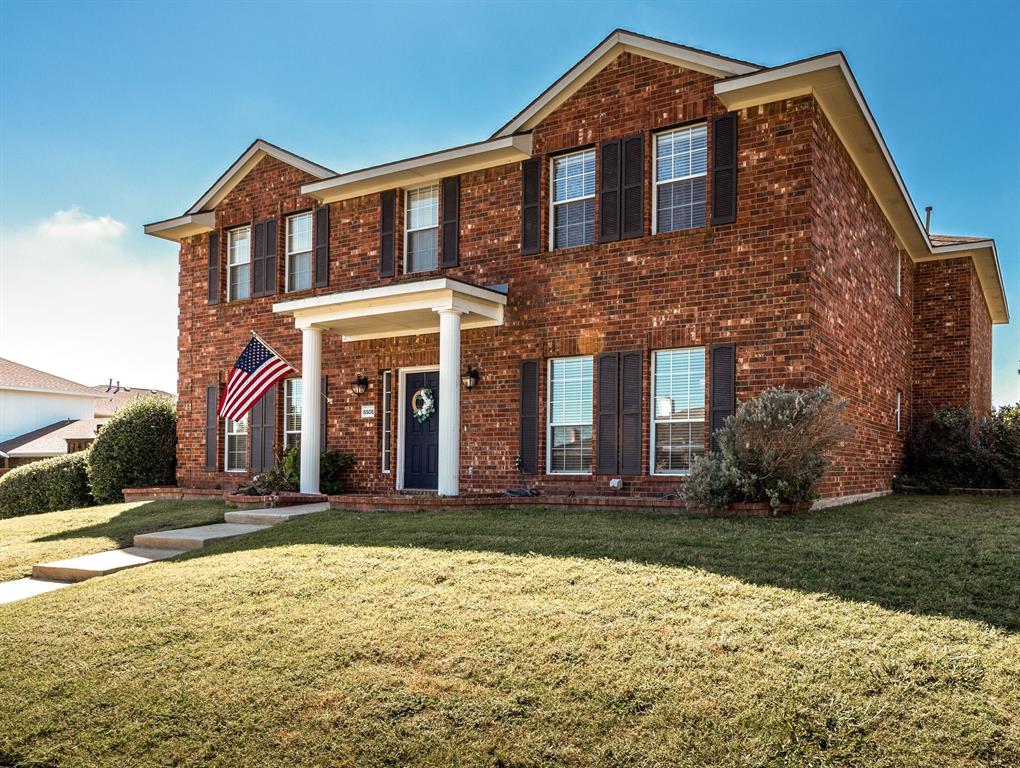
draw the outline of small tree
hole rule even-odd
[[[100,504],[123,501],[123,488],[168,485],[175,484],[176,452],[176,412],[173,400],[167,397],[153,396],[140,399],[121,409],[99,432],[89,452],[88,477],[92,494]]]
[[[740,407],[715,434],[720,453],[696,458],[684,489],[685,498],[701,505],[716,508],[735,502],[768,502],[774,510],[783,504],[805,501],[815,497],[814,487],[829,464],[826,452],[849,434],[842,422],[846,401],[835,401],[827,385],[813,390],[769,389]]]

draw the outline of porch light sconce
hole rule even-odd
[[[363,394],[367,391],[369,383],[367,377],[363,375],[358,375],[354,381],[350,384],[350,391],[354,394],[359,396]]]
[[[470,368],[462,375],[462,384],[467,389],[472,389],[477,385],[479,378],[479,372],[475,369]]]

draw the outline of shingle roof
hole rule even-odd
[[[70,380],[29,367],[4,358],[0,358],[0,389],[5,388],[31,389],[48,391],[93,394],[91,388]]]
[[[105,419],[82,419],[78,420],[63,420],[15,437],[0,443],[0,453],[13,458],[63,455],[67,453],[67,439],[78,439],[95,437],[98,427],[106,421]]]
[[[161,390],[133,387],[128,388],[122,386],[119,391],[107,391],[110,385],[104,384],[90,387],[97,395],[95,410],[95,417],[106,417],[111,416],[128,404],[138,399],[154,395],[174,398],[173,394]]]
[[[980,242],[988,240],[989,238],[965,236],[936,234],[929,234],[929,238],[933,246],[941,246]]]

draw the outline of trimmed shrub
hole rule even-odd
[[[344,492],[346,471],[355,465],[356,461],[352,454],[334,450],[323,451],[320,457],[320,492],[329,495],[337,495]],[[294,488],[299,488],[300,470],[300,449],[295,446],[286,453],[280,463],[281,474],[287,483]]]
[[[684,498],[701,506],[721,508],[735,502],[768,503],[774,510],[785,504],[810,500],[817,497],[814,488],[830,462],[825,452],[848,435],[848,429],[841,424],[846,401],[835,402],[827,385],[813,390],[770,389],[741,406],[714,435],[720,452],[696,458],[684,487]]]
[[[123,488],[171,485],[175,483],[176,454],[176,412],[173,400],[167,397],[153,396],[137,400],[117,412],[99,432],[89,452],[88,475],[91,493],[99,504],[123,501]]]
[[[14,469],[0,477],[0,518],[5,518],[89,506],[95,503],[89,491],[87,472],[87,450],[63,456],[59,456],[34,462]]]

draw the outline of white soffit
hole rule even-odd
[[[623,30],[616,30],[505,125],[494,134],[493,138],[506,136],[531,129],[599,73],[622,53],[628,52],[720,78],[760,71],[759,66]]]
[[[719,81],[714,85],[715,94],[729,110],[739,110],[806,95],[813,95],[851,157],[904,247],[914,261],[971,256],[977,269],[988,308],[994,323],[1008,323],[1008,311],[994,244],[969,243],[964,246],[933,246],[924,228],[885,141],[842,53],[834,52],[803,61]]]
[[[145,234],[169,240],[178,242],[182,239],[193,235],[211,231],[215,228],[215,214],[212,210],[204,213],[188,214],[170,219],[145,225],[144,230]]]
[[[532,137],[528,134],[480,142],[338,175],[302,186],[301,192],[326,203],[335,202],[391,189],[412,187],[446,177],[520,161],[531,157]]]

